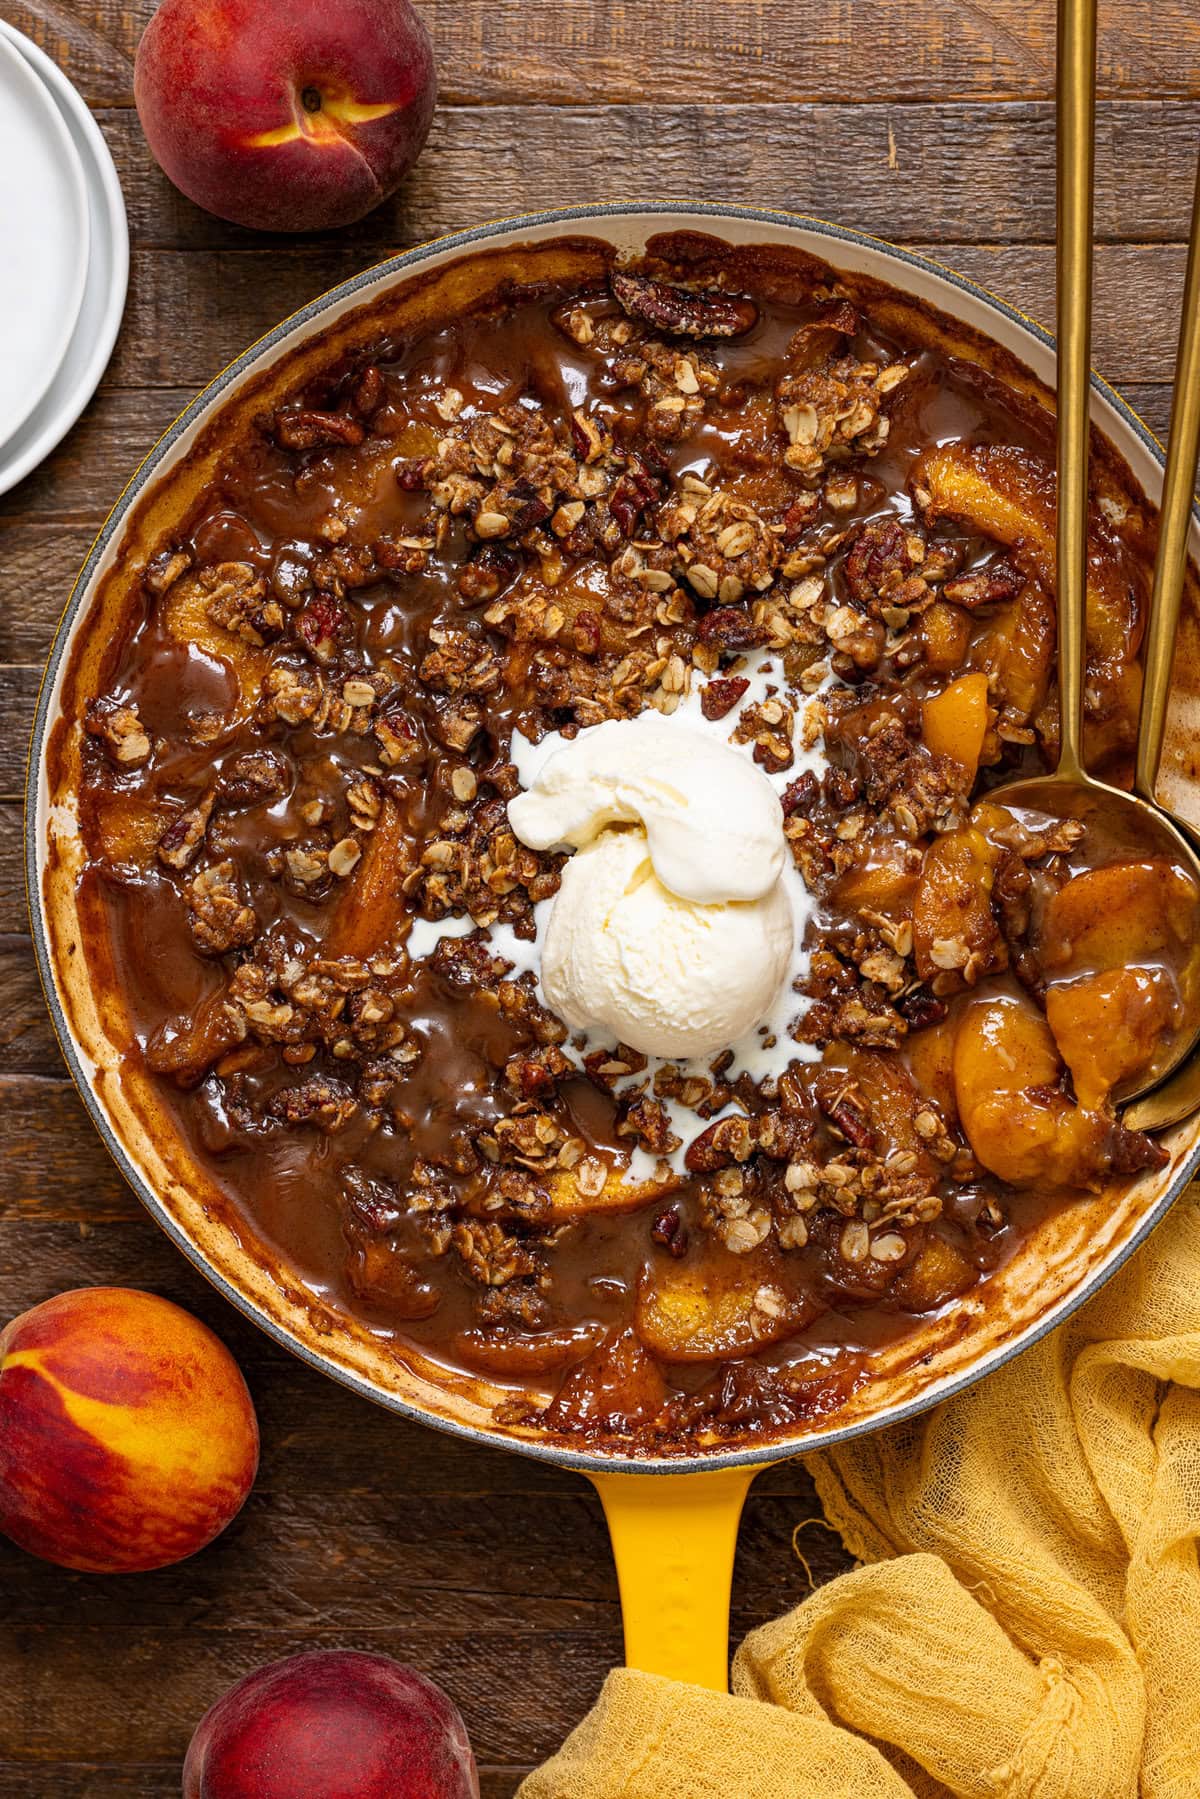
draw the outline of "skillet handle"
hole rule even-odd
[[[730,1592],[738,1528],[743,1502],[757,1468],[737,1467],[693,1474],[640,1474],[608,1473],[589,1475],[601,1498],[611,1536],[623,1613],[627,1666],[723,1692],[728,1690]]]

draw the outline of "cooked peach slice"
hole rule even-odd
[[[1001,607],[974,644],[970,660],[988,673],[994,683],[994,697],[1007,721],[1024,727],[1042,709],[1048,689],[1056,640],[1056,619],[1053,601],[1039,584],[1030,580],[1017,598]]]
[[[934,979],[940,971],[967,969],[969,979],[993,964],[1000,938],[992,912],[990,897],[1000,853],[974,826],[966,826],[936,838],[925,853],[920,878],[914,898],[912,919],[915,959],[921,979]]]
[[[971,637],[971,625],[968,613],[962,608],[945,601],[937,601],[921,615],[920,626],[924,662],[933,672],[948,673],[961,667],[966,657]]]
[[[1026,450],[1006,445],[972,445],[959,442],[935,447],[923,454],[914,465],[912,482],[927,521],[948,517],[1013,550],[1015,559],[1049,596],[1057,591],[1055,484],[1053,470],[1042,458]],[[1139,610],[1125,574],[1114,558],[1093,552],[1089,558],[1087,597],[1089,688],[1087,747],[1094,757],[1129,746],[1136,728],[1139,679],[1133,660],[1140,640]]]
[[[1013,1186],[1081,1187],[1098,1165],[1109,1122],[1096,1113],[1074,1106],[1056,1087],[1063,1067],[1049,1025],[1030,1002],[1015,999],[979,1000],[968,1008],[959,1023],[954,1056],[955,1093],[961,1122],[973,1152],[983,1166]]]
[[[491,1332],[476,1328],[458,1333],[451,1341],[451,1353],[470,1367],[502,1379],[520,1380],[579,1362],[597,1346],[602,1328],[593,1322],[535,1332],[511,1331]]]
[[[159,838],[172,815],[172,809],[134,792],[97,793],[94,811],[95,824],[93,853],[112,865],[121,865],[144,871],[153,862]]]
[[[976,445],[959,442],[930,448],[914,464],[913,487],[929,497],[923,512],[929,520],[947,517],[1017,552],[1048,594],[1056,592],[1056,495],[1054,471],[1039,455],[1010,445]],[[1114,658],[1127,647],[1132,611],[1122,572],[1107,559],[1094,556],[1090,559],[1087,590],[1089,644],[1106,660]]]
[[[973,672],[961,676],[940,692],[924,701],[922,708],[922,735],[927,748],[934,754],[948,757],[964,768],[973,780],[978,768],[988,724],[988,679],[985,673]]]
[[[555,1398],[541,1416],[546,1427],[578,1430],[589,1425],[596,1427],[624,1427],[653,1420],[667,1400],[667,1388],[661,1371],[631,1329],[605,1339],[569,1371]]]
[[[179,578],[170,588],[161,603],[163,621],[169,634],[179,643],[191,645],[210,657],[221,660],[230,668],[238,683],[239,697],[236,716],[245,717],[258,697],[271,658],[266,646],[254,644],[227,629],[208,615],[213,595],[202,584],[197,574],[189,573]]]
[[[1200,896],[1193,881],[1165,856],[1117,862],[1076,875],[1055,892],[1047,903],[1038,934],[1038,948],[1046,969],[1067,972],[1121,968],[1196,942],[1200,910]]]
[[[689,1362],[740,1357],[791,1335],[816,1314],[817,1306],[806,1296],[789,1295],[778,1280],[778,1258],[760,1249],[740,1257],[709,1243],[675,1263],[658,1262],[644,1274],[637,1296],[635,1327],[642,1342],[654,1354],[667,1361]]]
[[[915,1312],[929,1312],[964,1292],[975,1283],[979,1271],[962,1252],[946,1239],[937,1235],[930,1235],[911,1262],[901,1269],[890,1289],[891,1296],[903,1309]]]
[[[910,1035],[904,1048],[919,1095],[924,1094],[934,1101],[947,1119],[953,1119],[956,1114],[954,1079],[954,1047],[958,1021],[951,1016]]]
[[[1060,1054],[1071,1072],[1080,1106],[1099,1107],[1112,1090],[1150,1065],[1162,1035],[1176,1020],[1178,1006],[1173,980],[1161,969],[1129,967],[1114,969],[1050,988],[1046,997],[1047,1019]]]
[[[874,1154],[882,1161],[896,1152],[916,1152],[923,1170],[930,1166],[927,1148],[915,1129],[915,1120],[921,1109],[921,1098],[904,1063],[892,1053],[836,1046],[835,1059],[828,1061],[818,1077],[822,1108],[835,1126],[839,1126],[836,1105],[840,1087],[844,1085],[846,1099],[870,1129]]]
[[[616,1214],[638,1210],[672,1193],[683,1184],[683,1178],[672,1173],[662,1180],[626,1181],[622,1167],[609,1165],[605,1171],[603,1183],[596,1192],[587,1190],[594,1184],[586,1172],[582,1184],[577,1177],[577,1170],[556,1169],[548,1182],[552,1219],[556,1223],[595,1213]]]
[[[362,856],[340,896],[329,927],[325,948],[330,956],[348,956],[366,960],[385,949],[392,941],[407,910],[402,884],[411,867],[411,850],[400,808],[392,795],[386,795]]]
[[[149,1042],[145,1054],[146,1064],[153,1072],[170,1076],[183,1088],[195,1086],[215,1062],[243,1039],[244,1028],[225,1006],[226,990],[222,988],[202,1001],[191,1014],[180,1021],[170,1021],[159,1028]]]
[[[839,900],[849,909],[873,911],[896,923],[911,916],[912,902],[917,885],[918,872],[902,863],[889,861],[853,868],[842,877],[837,888]]]

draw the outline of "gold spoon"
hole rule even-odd
[[[1195,365],[1178,370],[1175,405],[1180,416],[1172,428],[1139,728],[1137,795],[1089,776],[1082,754],[1083,697],[1086,657],[1086,606],[1096,0],[1058,0],[1057,257],[1057,590],[1060,751],[1054,774],[1008,783],[990,796],[1009,809],[1102,824],[1105,836],[1125,843],[1140,856],[1162,856],[1183,867],[1200,884],[1200,856],[1153,800],[1185,561],[1192,470],[1195,466],[1200,376]],[[1200,1014],[1164,1036],[1153,1062],[1114,1096],[1123,1102],[1149,1092],[1184,1062],[1200,1038]],[[1181,341],[1196,359],[1196,226],[1195,221]],[[1185,415],[1193,428],[1186,471]],[[1196,1065],[1196,1103],[1200,1103],[1200,1059]],[[1139,1106],[1124,1115],[1131,1125]]]
[[[1145,673],[1136,757],[1135,790],[1153,804],[1159,770],[1182,597],[1186,580],[1188,543],[1192,520],[1197,459],[1200,452],[1200,169],[1198,165],[1187,266],[1150,617],[1145,650]],[[1126,1110],[1124,1120],[1132,1129],[1155,1130],[1177,1122],[1200,1108],[1200,1055],[1187,1061],[1170,1080]]]

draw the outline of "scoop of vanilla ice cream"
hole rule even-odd
[[[532,848],[584,847],[615,823],[641,824],[647,838],[654,871],[661,883],[680,898],[707,905],[761,898],[778,882],[784,863],[783,817],[779,797],[752,761],[703,733],[649,712],[632,719],[607,721],[585,730],[549,757],[529,789],[509,802],[509,820],[518,837]]]
[[[682,1060],[708,1056],[745,1036],[767,1015],[792,964],[797,923],[783,874],[786,854],[782,809],[775,791],[752,761],[718,740],[653,713],[601,723],[552,753],[508,810],[514,832],[532,848],[575,847],[553,903],[541,950],[541,982],[546,1000],[573,1031],[600,1033],[646,1054]]]
[[[791,962],[794,928],[791,903],[780,881],[757,899],[701,904],[682,898],[658,879],[646,831],[636,828],[604,830],[567,862],[546,931],[542,954],[542,989],[548,1003],[574,1032],[599,1030],[643,1053],[684,1060],[712,1053],[744,1035],[766,1014]]]

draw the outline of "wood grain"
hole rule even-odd
[[[126,326],[105,379],[106,388],[200,388],[259,336],[298,307],[403,245],[382,246],[367,262],[358,251],[336,242],[290,246],[285,257],[276,247],[179,254],[166,249],[134,252]],[[1185,247],[1173,244],[1100,246],[1096,256],[1095,364],[1114,384],[1168,381],[1172,370]],[[912,247],[978,281],[1036,318],[1053,318],[1053,245],[965,244],[921,241]],[[28,500],[19,492],[0,502],[0,519]],[[28,482],[33,503],[48,479],[38,472]],[[124,464],[112,480],[127,478],[132,469]],[[178,331],[175,320],[187,317],[188,331]]]
[[[826,216],[894,241],[1047,241],[1054,233],[1054,117],[1048,102],[994,102],[973,108],[968,132],[959,103],[702,105],[672,100],[651,105],[572,106],[549,110],[512,106],[444,108],[437,113],[424,155],[397,195],[337,238],[340,247],[368,254],[511,214],[517,195],[521,209],[624,200],[647,202],[701,198],[768,205]],[[1156,100],[1103,102],[1098,110],[1096,229],[1098,240],[1168,241],[1186,236],[1197,109],[1193,102]],[[135,114],[119,107],[98,114],[121,178],[134,235],[143,246],[195,249],[295,243],[233,228],[193,205],[175,190],[150,157]],[[846,160],[856,163],[852,187],[846,181]]]
[[[986,7],[960,0],[877,0],[867,9],[853,0],[770,0],[718,0],[629,0],[563,5],[561,0],[492,0],[486,5],[455,0],[424,0],[420,8],[433,37],[443,104],[518,102],[531,108],[584,103],[654,102],[664,93],[701,101],[862,100],[881,98],[972,100],[1052,97],[1054,10],[1048,0],[990,0]],[[95,105],[131,102],[133,54],[154,0],[6,0],[6,15],[47,49]],[[1099,90],[1151,95],[1200,93],[1191,0],[1108,0],[1100,8]]]

